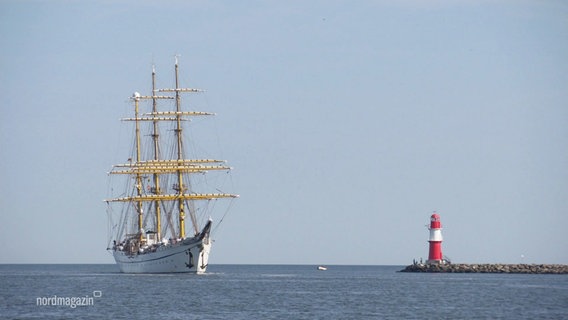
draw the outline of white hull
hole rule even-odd
[[[210,239],[207,237],[201,240],[191,239],[187,239],[175,245],[160,246],[155,252],[133,255],[129,255],[124,251],[114,250],[113,255],[121,272],[126,273],[195,273],[200,274],[206,272],[211,244]]]

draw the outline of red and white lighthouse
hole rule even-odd
[[[435,211],[431,216],[430,226],[429,228],[430,232],[430,236],[428,241],[429,243],[429,254],[427,262],[429,264],[438,264],[443,263],[443,258],[441,245],[443,240],[441,230],[441,224],[440,217]]]

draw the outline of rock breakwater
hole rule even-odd
[[[568,265],[550,264],[413,264],[408,266],[399,272],[416,272],[439,273],[500,273],[533,274],[568,274]]]

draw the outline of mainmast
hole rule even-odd
[[[135,107],[135,129],[136,151],[136,164],[140,163],[141,159],[141,143],[140,134],[139,113],[139,106],[140,94],[136,91],[133,96]],[[143,214],[142,201],[137,201],[135,206],[138,214],[138,226],[139,240],[142,241],[143,237],[142,233],[143,225]],[[136,188],[138,197],[142,197],[142,177],[140,173],[136,173]]]
[[[153,131],[152,136],[154,144],[154,160],[156,161],[160,159],[159,139],[158,124],[159,120],[153,120]],[[160,201],[156,200],[154,203],[155,207],[156,229],[157,235],[157,239],[161,239],[161,218]],[[153,65],[152,70],[152,102],[153,106],[152,111],[153,113],[157,113],[157,101],[155,81],[155,69]],[[160,176],[156,171],[153,175],[154,185],[154,190],[150,190],[155,194],[161,194],[160,185]]]

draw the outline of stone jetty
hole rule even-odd
[[[528,274],[568,274],[568,265],[552,264],[420,264],[416,263],[408,266],[399,272],[415,272],[438,273],[505,273]]]

